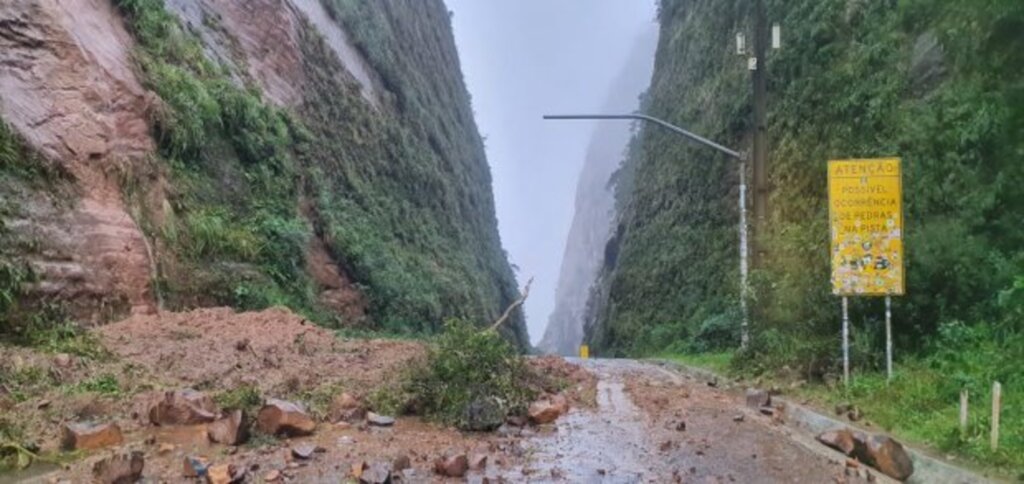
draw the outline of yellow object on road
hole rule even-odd
[[[580,345],[579,355],[581,359],[588,359],[589,357],[589,346],[587,345]]]

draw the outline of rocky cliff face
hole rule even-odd
[[[605,246],[609,238],[614,208],[613,175],[623,161],[628,143],[632,135],[630,122],[612,121],[599,124],[594,132],[577,185],[574,216],[564,252],[556,294],[556,306],[549,318],[547,328],[538,348],[547,353],[575,355],[583,338],[584,312],[589,292],[604,259]],[[658,33],[654,28],[637,39],[627,63],[614,83],[601,112],[612,113],[628,113],[638,110],[639,97],[649,84]]]
[[[490,322],[516,296],[516,285],[498,241],[489,174],[458,63],[447,12],[441,0],[368,2],[325,0],[11,0],[0,5],[0,220],[0,285],[8,327],[23,327],[45,310],[81,321],[98,323],[130,313],[213,305],[253,308],[283,304],[323,322],[404,331],[434,331],[447,316]],[[518,314],[507,335],[525,345],[525,329]]]

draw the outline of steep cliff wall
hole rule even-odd
[[[516,295],[516,283],[498,241],[489,172],[460,71],[446,8],[440,0],[367,2],[332,0],[111,0],[14,0],[0,5],[0,189],[3,199],[0,239],[0,284],[7,328],[24,328],[41,318],[66,317],[99,323],[128,313],[216,305],[252,308],[283,304],[323,323],[403,331],[435,331],[447,317],[465,317],[481,323],[493,320]],[[516,315],[506,334],[524,346],[527,342],[521,314]]]
[[[995,319],[996,295],[1023,269],[1021,220],[1024,196],[1021,151],[1024,140],[1022,69],[1024,3],[998,0],[973,2],[938,1],[764,0],[769,21],[782,24],[783,49],[769,52],[766,64],[769,83],[768,113],[770,210],[765,265],[753,273],[755,301],[751,362],[804,368],[815,375],[835,366],[839,303],[830,293],[825,163],[830,159],[897,155],[903,157],[908,295],[895,301],[897,347],[918,348],[945,321]],[[606,355],[735,348],[738,342],[737,175],[735,163],[659,130],[645,130],[637,140],[638,148],[623,168],[632,182],[618,185],[618,234],[592,300],[586,340]],[[660,6],[661,32],[649,97],[650,113],[730,146],[749,147],[751,87],[745,58],[735,55],[735,32],[752,33],[752,1],[664,0]],[[855,299],[854,364],[877,365],[882,308],[880,299]]]
[[[575,355],[583,338],[583,318],[587,297],[604,258],[604,249],[609,237],[614,206],[613,175],[624,159],[627,145],[632,135],[630,122],[610,121],[599,124],[594,131],[577,184],[573,220],[565,246],[556,293],[556,304],[538,348],[547,353]],[[600,113],[628,113],[637,110],[641,93],[648,87],[653,66],[654,51],[657,43],[657,31],[653,28],[637,39],[627,62],[613,84]]]

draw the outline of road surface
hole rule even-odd
[[[806,436],[795,433],[774,419],[746,407],[740,396],[709,386],[707,381],[682,375],[654,364],[628,360],[595,360],[573,361],[583,365],[599,377],[596,408],[576,408],[558,421],[554,430],[531,437],[524,443],[529,457],[521,473],[509,476],[513,481],[603,483],[659,482],[740,483],[777,482],[863,482],[857,476],[845,477],[843,460]]]

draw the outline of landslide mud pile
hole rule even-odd
[[[324,383],[341,381],[346,387],[367,389],[376,385],[411,359],[424,354],[420,344],[405,341],[375,340],[346,341],[338,338],[331,331],[313,324],[286,309],[274,308],[258,312],[235,313],[231,308],[213,308],[180,313],[164,313],[156,315],[140,315],[96,329],[104,346],[122,359],[137,365],[171,383],[194,388],[230,388],[245,384],[257,386],[264,394],[316,387]]]

